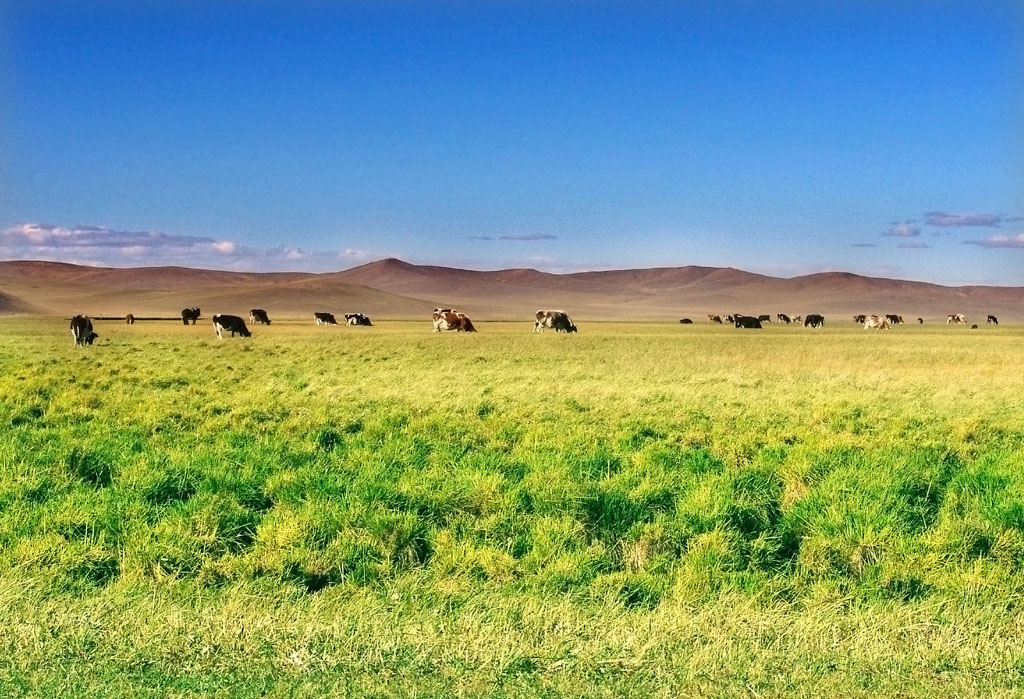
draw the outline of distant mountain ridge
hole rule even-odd
[[[180,267],[111,268],[38,261],[0,262],[0,313],[67,315],[78,311],[98,315],[149,314],[174,315],[184,306],[198,305],[210,312],[245,312],[257,306],[282,316],[310,316],[315,309],[336,312],[358,311],[391,318],[422,318],[436,306],[453,306],[481,320],[528,319],[537,308],[565,308],[577,319],[596,320],[701,318],[705,313],[823,313],[827,314],[898,313],[910,318],[944,319],[946,313],[963,313],[983,320],[988,313],[1024,320],[1024,287],[963,286],[951,287],[925,282],[862,276],[846,272],[825,272],[788,278],[779,278],[731,268],[692,266],[593,271],[559,274],[524,268],[485,271],[415,264],[388,258],[338,272],[240,272]]]

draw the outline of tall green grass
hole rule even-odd
[[[7,320],[0,323],[0,615],[0,686],[6,693],[107,695],[326,694],[661,696],[752,693],[958,695],[1016,692],[1024,666],[1020,605],[1024,573],[1024,330],[1007,327],[977,331],[924,326],[871,335],[856,328],[771,328],[760,333],[675,325],[592,324],[576,336],[532,335],[529,324],[482,323],[478,335],[434,335],[426,323],[386,323],[360,330],[276,323],[247,340],[217,341],[206,326],[100,324],[95,348],[73,348],[61,321]]]

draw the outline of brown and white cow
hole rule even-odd
[[[536,318],[534,332],[542,333],[545,328],[553,329],[557,332],[573,333],[577,332],[577,327],[571,320],[567,313],[561,310],[538,310],[535,315]]]
[[[949,324],[966,324],[966,316],[960,312],[956,314],[949,314],[946,323]]]
[[[468,316],[463,313],[450,309],[434,309],[432,316],[434,332],[448,331],[467,332],[477,332]]]
[[[871,315],[866,317],[864,325],[864,329],[889,329],[891,326],[890,321],[884,316],[881,317],[877,315]]]
[[[130,325],[134,325],[135,321],[136,320],[134,315],[130,313],[128,315],[127,313],[125,320],[126,324]]]

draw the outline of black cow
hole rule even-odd
[[[190,323],[195,326],[196,320],[200,318],[200,307],[191,307],[181,310],[182,324],[187,325]]]
[[[126,316],[125,320],[126,324],[130,325],[134,325],[135,321],[135,318],[133,314],[130,313]]]
[[[904,322],[902,316],[894,314],[886,314],[885,316],[888,321],[893,325],[897,324],[901,324]]]
[[[316,325],[337,325],[337,321],[332,313],[324,312],[314,312],[315,322]]]
[[[999,323],[997,317],[994,315],[988,315],[987,320],[987,324],[993,324],[998,326]]]
[[[372,326],[372,323],[369,317],[361,313],[347,313],[344,315],[347,325],[354,326]]]
[[[769,314],[762,314],[764,315],[760,315],[756,318],[761,322],[766,322],[770,323],[771,322],[771,318]]]
[[[73,337],[73,341],[76,346],[92,345],[98,334],[93,331],[93,327],[91,319],[87,316],[79,315],[75,315],[70,322],[70,329]]]
[[[258,323],[270,326],[271,322],[267,313],[264,309],[251,309],[250,314],[250,322],[254,323]]]
[[[780,312],[777,316],[778,321],[786,324],[790,324],[792,322],[791,317],[786,314]]]
[[[251,333],[246,326],[244,321],[241,317],[230,315],[217,315],[215,314],[212,319],[218,338],[223,339],[223,333],[230,332],[233,338],[236,334],[242,337],[251,337]]]
[[[682,324],[691,324],[694,322],[690,319],[688,318],[684,318],[679,321]]]
[[[971,329],[978,329],[979,326],[976,324],[972,324],[971,327]]]
[[[825,319],[823,315],[819,314],[808,314],[805,316],[804,325],[805,327],[818,328],[823,327]]]
[[[758,317],[739,315],[734,315],[734,323],[736,328],[753,329],[761,329],[762,325],[760,320]]]

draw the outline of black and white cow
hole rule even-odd
[[[903,320],[902,316],[894,314],[886,314],[885,317],[889,321],[891,325],[903,324]]]
[[[181,315],[183,324],[186,325],[190,324],[194,325],[196,324],[196,320],[200,318],[200,307],[189,307],[191,308],[186,308],[181,311]]]
[[[534,332],[542,333],[545,328],[553,329],[557,332],[573,333],[577,332],[577,327],[571,320],[567,313],[561,310],[538,310],[535,315],[535,325]]]
[[[255,324],[257,323],[270,326],[271,322],[267,313],[264,309],[251,309],[250,314],[250,322]]]
[[[328,312],[314,312],[315,324],[318,325],[338,325],[334,315]]]
[[[74,345],[81,346],[92,345],[98,334],[93,331],[93,325],[91,320],[88,316],[76,315],[70,320],[70,328],[73,339]]]
[[[758,317],[750,316],[746,316],[739,314],[734,314],[734,324],[736,328],[753,329],[761,329],[762,325],[760,320]]]
[[[993,324],[998,326],[999,322],[998,323],[998,318],[994,315],[989,315],[988,314],[986,323],[989,324]]]
[[[862,324],[866,322],[868,316],[864,314],[853,315],[853,321],[858,324]]]
[[[819,314],[806,314],[804,322],[804,327],[819,328],[823,327],[825,320],[823,315]]]
[[[372,323],[369,317],[361,313],[346,313],[344,316],[346,320],[346,324],[350,326],[372,326]]]
[[[777,316],[777,320],[788,325],[793,321],[790,316],[784,313],[778,313]]]
[[[232,315],[219,315],[215,314],[212,319],[218,338],[223,339],[223,333],[230,332],[232,338],[237,334],[242,337],[251,337],[251,333],[245,324],[244,320],[240,317]]]

